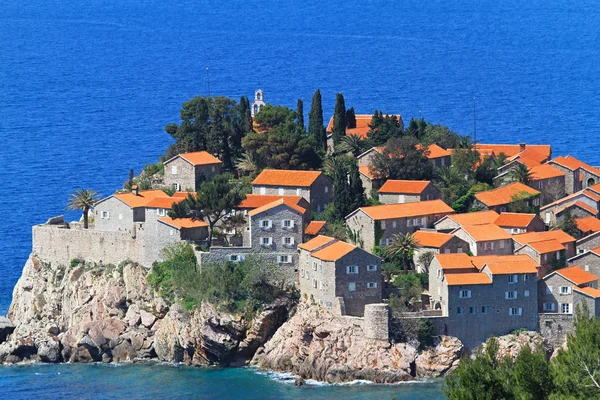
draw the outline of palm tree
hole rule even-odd
[[[398,256],[401,258],[404,270],[405,274],[406,273],[411,262],[411,258],[415,250],[421,247],[420,243],[419,243],[411,233],[404,234],[400,233],[393,236],[392,239],[395,241],[385,249],[385,251],[389,258]]]
[[[245,152],[237,161],[236,164],[237,169],[246,173],[251,174],[257,171],[261,168],[261,163],[260,158],[257,154]]]
[[[329,176],[333,178],[336,173],[347,166],[347,162],[344,157],[338,156],[333,157],[329,156],[324,160],[323,167],[323,171]]]
[[[89,189],[82,189],[76,189],[74,193],[71,194],[71,197],[67,206],[67,210],[82,210],[83,214],[84,225],[84,229],[88,229],[88,215],[89,211],[93,206],[99,199],[97,192]]]
[[[363,141],[358,135],[354,134],[343,136],[336,150],[341,153],[352,153],[353,156],[356,157],[362,153],[363,147]]]
[[[520,182],[526,185],[529,184],[532,179],[532,175],[531,170],[526,164],[518,163],[516,167],[512,170],[510,174],[512,178],[515,182]]]

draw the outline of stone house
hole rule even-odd
[[[346,136],[355,135],[364,140],[368,138],[368,133],[370,130],[369,126],[372,120],[373,115],[369,114],[355,114],[356,126],[353,128],[346,128]],[[333,135],[334,118],[333,115],[330,119],[326,128],[327,142],[327,152],[330,154],[334,152]],[[396,117],[398,121],[401,130],[405,129],[404,128],[404,124],[401,115],[397,114],[387,114],[387,115]]]
[[[172,209],[174,203],[175,204],[184,201],[186,197],[169,197],[165,195],[156,197],[147,202],[144,206],[145,217],[145,221],[149,223],[158,220],[158,218],[167,216],[168,212]]]
[[[468,225],[462,226],[453,231],[452,234],[469,244],[468,249],[472,255],[476,256],[493,255],[508,255],[513,254],[513,245],[511,235],[501,228],[493,224],[485,224],[481,225]]]
[[[434,228],[438,231],[448,233],[462,226],[471,225],[490,224],[495,222],[500,215],[494,211],[478,211],[480,212],[475,212],[459,214],[454,214],[446,216],[434,223]]]
[[[577,254],[581,254],[587,251],[600,247],[600,232],[595,232],[577,240],[576,243]]]
[[[452,152],[441,147],[435,144],[432,144],[427,147],[428,152],[427,157],[431,162],[435,168],[444,167],[451,167],[451,160]],[[383,152],[383,147],[374,147],[359,155],[357,159],[359,167],[362,166],[371,166],[376,155],[377,154]],[[417,149],[422,148],[420,144],[417,144]]]
[[[312,211],[322,212],[325,208],[332,200],[332,180],[320,171],[280,170],[265,169],[258,175],[252,183],[252,193],[263,195],[300,196],[310,203]]]
[[[569,266],[578,265],[582,267],[584,271],[589,272],[597,277],[600,277],[600,247],[585,251],[572,257],[568,259]]]
[[[540,232],[545,230],[545,223],[535,214],[516,213],[502,212],[494,222],[494,224],[500,227],[510,234],[516,234],[530,232]]]
[[[509,205],[514,201],[514,197],[521,196],[525,199],[527,199],[527,206],[540,207],[540,192],[530,187],[519,182],[515,182],[492,190],[475,193],[475,199],[473,203],[473,208],[480,208],[484,210],[493,210],[499,213],[509,211]]]
[[[569,155],[565,157],[561,156],[548,161],[548,163],[565,173],[565,190],[568,195],[600,183],[600,170],[593,167]]]
[[[523,143],[515,144],[492,144],[478,143],[473,147],[482,155],[490,156],[493,158],[497,157],[502,153],[506,156],[508,162],[518,160],[522,162],[526,159],[529,160],[533,160],[537,165],[547,161],[551,158],[552,152],[550,145],[535,145]]]
[[[541,207],[539,215],[543,218],[546,225],[553,226],[560,224],[565,211],[569,209],[572,215],[576,218],[597,217],[600,204],[600,194],[589,188],[567,196]]]
[[[573,307],[576,312],[578,305],[587,304],[589,315],[598,318],[600,317],[600,290],[596,288],[590,287],[589,286],[581,288],[577,287],[573,288]]]
[[[216,175],[221,173],[222,165],[222,161],[205,151],[198,151],[200,152],[182,153],[164,162],[164,185],[177,191],[196,191],[200,182],[204,180],[210,180]]]
[[[438,189],[429,181],[392,180],[387,180],[379,189],[379,201],[384,204],[406,203],[423,201],[440,199],[441,195]]]
[[[414,251],[413,260],[417,273],[429,272],[429,265],[424,265],[420,258],[423,254],[430,253],[433,255],[438,254],[462,253],[467,251],[470,245],[465,241],[454,235],[432,231],[422,230],[418,230],[412,235],[421,246]]]
[[[287,204],[283,198],[248,212],[249,220],[249,246],[230,246],[226,247],[212,246],[209,252],[199,253],[201,263],[210,262],[221,262],[226,261],[239,262],[251,256],[260,257],[264,262],[278,265],[286,281],[290,284],[296,281],[297,275],[298,258],[297,245],[303,242],[303,215],[305,211],[301,206]]]
[[[156,197],[161,197],[168,196],[161,190],[155,190],[139,191],[135,190],[131,192],[116,193],[106,198],[101,200],[94,205],[94,229],[104,231],[127,231],[135,234],[134,224],[138,222],[145,222],[146,214],[145,206],[150,201]]]
[[[522,144],[525,149],[512,156],[507,157],[505,164],[498,168],[498,176],[506,176],[508,172],[516,168],[519,164],[523,164],[530,168],[541,165],[549,160],[551,156],[551,150],[549,147],[545,150],[541,150],[530,146],[528,148],[526,144]],[[502,184],[510,183],[508,181]],[[494,155],[495,158],[499,153]],[[519,150],[521,150],[521,146],[519,146]]]
[[[324,229],[326,225],[326,221],[311,221],[306,227],[304,233],[306,239],[311,239],[319,235]]]
[[[595,217],[591,216],[590,217],[578,218],[576,220],[576,224],[578,229],[582,232],[584,236],[586,236],[593,233],[600,232],[600,219]]]
[[[527,254],[540,264],[540,278],[552,271],[559,268],[565,267],[567,264],[566,260],[575,255],[575,238],[560,230],[554,231],[536,232],[513,235],[515,254]]]
[[[527,185],[541,192],[542,204],[546,204],[554,201],[564,196],[565,192],[565,173],[549,164],[532,165],[529,169],[531,175],[529,183]],[[496,186],[502,186],[514,182],[514,178],[512,174],[513,168],[498,175],[493,179]]]
[[[310,203],[304,198],[300,196],[262,195],[258,194],[247,194],[246,197],[233,211],[236,215],[243,215],[249,224],[250,219],[248,213],[253,210],[264,206],[278,200],[283,199],[285,203],[291,206],[297,206],[302,208],[306,211],[304,213],[303,226],[309,223],[311,215],[310,211]]]
[[[557,270],[545,276],[538,283],[538,308],[540,313],[550,313],[573,314],[574,309],[573,288],[591,287],[597,289],[598,277],[584,270],[577,266],[572,266]]]
[[[393,236],[400,233],[412,233],[421,228],[432,228],[435,221],[454,212],[450,207],[440,200],[422,202],[382,205],[362,207],[354,211],[346,217],[347,228],[359,233],[363,249],[371,249],[376,245],[386,246],[393,242]]]
[[[382,299],[383,276],[381,272],[381,259],[374,255],[362,249],[348,243],[324,236],[318,236],[306,243],[299,245],[300,253],[299,274],[298,278],[299,286],[302,295],[324,308],[330,310],[334,313],[340,315],[363,316],[365,305],[375,303],[380,303]]]
[[[385,180],[376,178],[374,174],[371,171],[371,166],[359,166],[359,175],[367,196],[368,197],[375,197],[377,196],[376,192],[381,186]]]

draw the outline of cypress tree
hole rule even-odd
[[[134,182],[134,173],[133,169],[130,169],[129,174],[128,184],[128,188],[130,191],[132,187]]]
[[[344,98],[342,93],[338,93],[336,96],[336,102],[334,112],[333,137],[333,142],[335,146],[340,143],[342,137],[345,136],[346,130],[346,110]]]
[[[354,107],[351,107],[346,113],[346,120],[347,128],[350,129],[356,128],[356,119]]]
[[[333,179],[333,197],[332,199],[334,207],[334,211],[333,215],[336,220],[341,220],[353,210],[349,210],[352,202],[352,196],[350,192],[350,187],[348,181],[348,171],[344,165],[340,165],[335,171]]]
[[[309,114],[309,118],[308,135],[313,137],[315,140],[315,142],[319,144],[321,149],[325,150],[327,145],[327,141],[325,129],[323,121],[322,99],[321,94],[319,89],[317,89],[314,94],[312,99],[311,108]]]
[[[297,119],[297,123],[301,126],[303,131],[305,130],[304,117],[303,105],[303,101],[300,99],[298,99],[297,106],[297,115],[298,113]]]
[[[349,206],[349,213],[365,205],[366,204],[366,200],[364,188],[362,182],[360,178],[358,167],[356,160],[350,164],[349,184],[349,188],[350,194],[352,200]]]

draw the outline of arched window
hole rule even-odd
[[[254,106],[254,114],[258,113],[259,109],[259,107],[256,103]]]
[[[587,186],[590,187],[588,186],[593,186],[595,184],[595,180],[593,178],[589,178],[587,182]]]
[[[257,91],[256,94],[256,100],[261,101],[262,99],[262,93],[259,91]]]

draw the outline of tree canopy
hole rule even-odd
[[[342,93],[336,93],[336,101],[334,111],[334,116],[332,136],[333,141],[334,145],[340,144],[341,139],[345,136],[347,127],[346,116],[346,110],[345,101]]]
[[[374,176],[379,179],[429,180],[433,176],[433,167],[427,157],[429,153],[427,148],[420,146],[415,137],[405,136],[400,138],[393,138],[388,141],[381,152],[377,152],[372,163],[372,169]]]
[[[324,126],[321,94],[319,89],[317,89],[314,94],[312,99],[310,112],[309,113],[309,118],[308,135],[314,143],[316,143],[320,150],[325,151],[327,143],[326,130]]]

